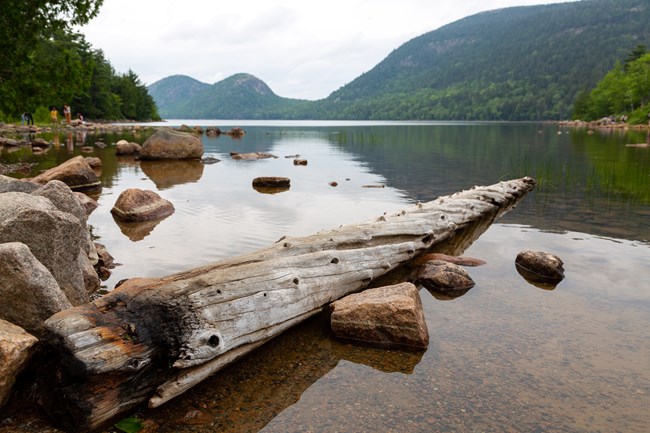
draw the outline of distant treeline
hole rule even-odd
[[[137,120],[159,120],[155,102],[134,72],[130,71],[124,74],[117,73],[105,57],[102,51],[93,49],[81,34],[71,30],[71,25],[85,23],[97,14],[102,0],[90,0],[82,2],[67,0],[39,0],[28,2],[16,0],[1,0],[0,8],[0,120],[15,121],[25,111],[33,112],[36,121],[47,121],[48,108],[53,106],[61,110],[64,104],[71,105],[73,117],[80,113],[87,119],[108,120],[128,119]]]
[[[597,84],[593,90],[581,93],[576,100],[573,118],[590,121],[612,116],[618,120],[627,118],[628,123],[638,124],[647,122],[650,111],[650,56],[645,45],[640,45],[627,56],[624,63],[619,63]]]

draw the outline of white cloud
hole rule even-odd
[[[474,13],[509,6],[559,2],[563,0],[495,0],[479,1],[429,0],[330,0],[326,2],[242,0],[235,2],[204,0],[186,0],[182,2],[167,0],[104,0],[99,16],[81,30],[94,48],[103,50],[107,58],[118,72],[134,71],[144,83],[150,84],[169,75],[184,74],[204,82],[213,83],[239,72],[250,73],[265,81],[279,96],[309,99],[323,98],[376,65],[394,49],[412,38]]]

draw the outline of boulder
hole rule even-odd
[[[119,140],[116,145],[116,155],[136,155],[140,153],[142,146],[137,143],[133,142],[129,142],[125,140]]]
[[[94,169],[103,167],[102,166],[102,162],[100,158],[98,157],[85,157],[85,159],[89,166]]]
[[[473,287],[475,283],[463,268],[455,264],[440,260],[435,260],[424,263],[418,271],[417,281],[435,294],[441,294],[450,298],[454,298],[463,295]]]
[[[395,285],[366,290],[360,293],[350,295],[331,304],[331,326],[334,333],[337,337],[351,339],[388,346],[403,346],[424,349],[428,346],[429,336],[418,290],[412,283],[402,283]]]
[[[99,205],[97,201],[91,198],[85,194],[81,192],[74,192],[75,196],[80,204],[84,210],[86,217],[88,217]]]
[[[87,287],[84,283],[84,271],[78,267],[80,262],[91,262],[90,237],[85,221],[66,211],[59,210],[47,196],[52,192],[46,190],[43,196],[32,195],[19,192],[7,192],[0,195],[0,243],[11,242],[21,242],[28,246],[33,254],[50,272],[72,305],[88,303],[88,293],[95,290],[100,286],[98,277],[92,286]],[[80,205],[76,203],[77,209],[73,212],[78,216]],[[66,203],[58,203],[62,210]]]
[[[212,137],[218,136],[222,134],[222,131],[217,127],[209,127],[207,128],[206,128],[205,132],[207,136]]]
[[[32,182],[43,184],[53,180],[59,180],[63,182],[73,190],[101,190],[101,183],[94,171],[83,156],[79,155],[55,167],[50,169],[31,179]]]
[[[230,152],[231,158],[235,160],[254,160],[272,158],[279,158],[272,154],[268,153],[258,152],[244,153]]]
[[[6,321],[0,319],[0,409],[8,400],[13,386],[19,373],[23,370],[28,361],[35,351],[35,346],[38,340],[33,336],[27,333],[21,328]]]
[[[53,205],[59,210],[73,215],[83,223],[86,224],[86,212],[75,194],[67,185],[62,182],[57,180],[53,180],[33,191],[30,195],[47,197]]]
[[[38,137],[40,138],[35,138],[31,143],[32,147],[47,148],[51,146],[51,143],[42,138]]]
[[[30,193],[40,188],[40,185],[30,182],[22,181],[8,176],[0,175],[0,193],[9,192],[17,192]]]
[[[554,286],[558,284],[564,277],[563,261],[557,256],[543,251],[526,250],[519,253],[516,258],[515,262],[517,270],[524,278],[530,282],[536,283],[549,284]]]
[[[143,190],[135,188],[130,188],[121,193],[111,211],[113,215],[123,221],[130,222],[156,220],[164,218],[172,214],[175,210],[172,203],[164,199],[154,192],[149,190]]]
[[[245,131],[241,128],[239,127],[235,127],[226,132],[226,134],[235,137],[241,137],[245,135]]]
[[[144,160],[149,159],[200,159],[203,154],[203,146],[200,139],[196,136],[192,134],[168,129],[159,129],[144,142],[140,151],[140,158]]]
[[[72,306],[54,278],[48,269],[40,262],[36,258],[25,244],[18,242],[0,243],[0,297],[2,301],[0,305],[0,318],[20,326],[35,335],[42,335],[44,330],[43,322],[52,315]]]

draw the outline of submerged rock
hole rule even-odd
[[[308,165],[308,161],[304,159],[294,159],[293,162],[294,165],[299,165],[304,166]]]
[[[253,180],[252,184],[254,188],[290,188],[290,179],[285,177],[258,177]]]
[[[235,127],[226,132],[226,134],[235,137],[241,137],[245,135],[245,131],[241,128],[239,127]]]
[[[366,290],[360,293],[349,295],[331,304],[332,313],[331,318],[331,326],[334,334],[338,337],[391,346],[404,346],[421,349],[425,349],[429,342],[429,335],[418,290],[412,283],[402,283],[395,285]]]
[[[231,158],[235,160],[254,160],[272,158],[279,158],[272,154],[268,153],[258,152],[244,153],[230,152]]]
[[[464,269],[458,265],[440,260],[435,260],[424,263],[419,271],[417,277],[418,282],[435,294],[441,294],[448,298],[454,298],[463,295],[473,287],[475,283]]]

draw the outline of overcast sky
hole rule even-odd
[[[319,1],[297,0],[245,0],[231,1],[209,0],[105,0],[98,16],[80,30],[95,49],[102,49],[114,68],[121,73],[132,69],[147,86],[169,75],[182,74],[212,84],[238,72],[250,73],[266,82],[277,95],[290,98],[322,99],[376,65],[394,49],[415,37],[467,16],[483,11],[506,7],[561,2],[566,0],[335,0]]]

